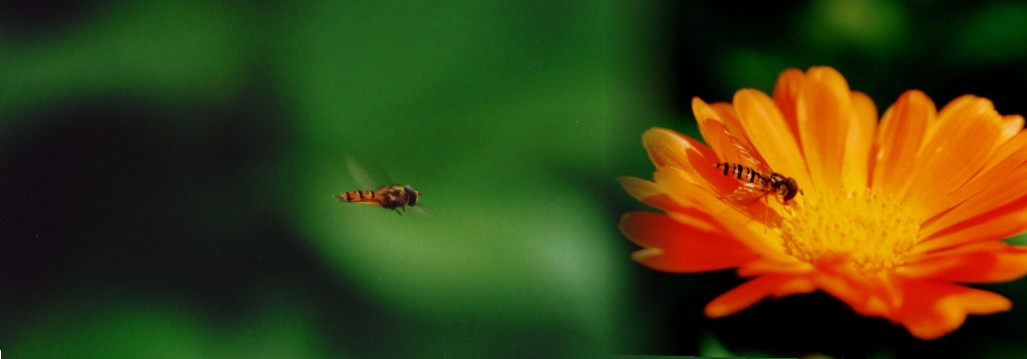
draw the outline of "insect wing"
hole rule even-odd
[[[725,200],[737,205],[744,207],[751,205],[768,194],[763,188],[753,183],[743,183],[730,194],[725,197]]]
[[[379,188],[384,185],[389,184],[388,178],[380,168],[372,175],[361,163],[351,156],[347,155],[345,159],[347,170],[355,182],[360,188],[368,190],[374,190]]]
[[[755,150],[742,130],[729,125],[714,121],[710,121],[707,125],[713,130],[711,134],[712,138],[710,142],[714,142],[718,143],[724,157],[724,162],[735,163],[743,165],[764,172],[771,172],[770,168],[767,166],[761,156]]]
[[[407,208],[408,211],[419,217],[426,218],[430,217],[431,216],[431,212],[424,207],[419,203],[417,206],[415,206]]]

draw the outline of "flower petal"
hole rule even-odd
[[[733,101],[740,121],[748,134],[753,146],[762,156],[773,171],[795,178],[801,187],[810,184],[807,169],[795,138],[775,104],[768,96],[759,91],[743,89],[736,93]]]
[[[651,268],[658,270],[672,272],[701,272],[736,267],[758,257],[753,251],[726,233],[713,230],[710,226],[699,228],[676,221],[665,215],[651,212],[637,211],[625,214],[620,221],[620,230],[631,241],[647,249],[637,251],[633,258]]]
[[[865,189],[869,184],[869,175],[870,153],[874,140],[877,123],[877,112],[873,101],[866,95],[860,92],[852,91],[851,96],[852,111],[850,117],[845,146],[844,158],[842,164],[842,182],[843,188],[852,191]]]
[[[796,115],[802,148],[813,187],[830,190],[834,185],[842,183],[841,178],[842,159],[845,152],[846,141],[838,140],[848,138],[851,110],[850,90],[846,81],[835,69],[827,67],[813,67],[807,72],[805,81],[797,102]]]
[[[1002,206],[980,214],[934,233],[921,231],[930,235],[914,248],[915,253],[924,253],[977,242],[988,241],[994,241],[1024,232],[1027,228],[1027,196],[1020,192],[1020,197]]]
[[[679,171],[674,172],[674,176],[684,178],[684,183],[676,187],[660,189],[664,193],[672,194],[678,192],[678,202],[686,207],[693,206],[700,208],[709,208],[703,203],[709,203],[714,199],[720,200],[734,191],[741,183],[736,179],[726,176],[714,166],[716,162],[716,156],[710,149],[694,140],[670,130],[655,128],[647,131],[643,136],[644,144],[658,170],[665,168],[673,168]],[[765,204],[756,203],[746,209],[754,215],[763,218],[762,214],[766,213]],[[705,192],[711,196],[704,196],[692,192]]]
[[[671,130],[659,128],[653,128],[646,131],[643,135],[643,143],[652,160],[658,169],[664,167],[672,167],[681,170],[690,182],[698,187],[677,188],[686,191],[691,191],[697,188],[708,191],[718,196],[725,196],[731,193],[739,186],[739,182],[722,174],[714,165],[717,161],[717,157],[712,150],[695,140]]]
[[[678,203],[672,198],[666,194],[666,190],[660,184],[639,178],[628,176],[623,176],[616,179],[630,196],[648,205],[668,212],[673,211],[682,212],[695,209],[690,208]]]
[[[993,153],[1002,130],[1001,119],[989,100],[981,98],[969,98],[964,96],[966,105],[948,105],[940,112],[937,128],[918,153],[918,159],[910,169],[911,185],[904,199],[904,203],[918,209],[936,212],[937,207],[944,199],[967,182],[986,163],[989,156]]]
[[[908,263],[913,263],[921,260],[925,260],[943,256],[953,256],[984,251],[1000,250],[1009,244],[998,240],[989,240],[970,244],[966,244],[954,247],[945,248],[945,249],[922,253],[918,253],[908,257]]]
[[[786,263],[794,260],[789,256],[784,254],[780,241],[775,239],[775,235],[767,230],[767,225],[776,226],[781,220],[780,215],[774,210],[770,210],[764,203],[758,202],[743,208],[736,207],[711,192],[700,190],[689,180],[688,175],[678,168],[666,167],[660,169],[654,173],[654,180],[667,188],[670,196],[677,202],[702,210],[718,223],[720,227],[766,259]]]
[[[748,149],[752,147],[748,138],[737,118],[731,105],[724,103],[707,104],[697,97],[692,100],[693,111],[696,117],[699,129],[704,139],[717,154],[721,162],[734,163],[761,169],[763,159],[757,153]]]
[[[691,162],[688,157],[692,152],[701,157],[709,159],[711,164],[716,162],[716,156],[709,148],[675,131],[661,128],[651,128],[643,133],[643,144],[652,161],[657,168],[668,166],[684,169],[688,169],[692,167]]]
[[[914,263],[909,263],[898,269],[897,273],[908,278],[969,283],[984,283],[1008,281],[1027,275],[1027,248],[1011,246],[1003,242],[988,242],[998,248],[990,248],[967,253],[954,254],[942,253]]]
[[[813,292],[816,288],[806,276],[800,276],[776,274],[771,274],[758,277],[740,285],[712,300],[705,308],[705,314],[711,318],[718,318],[736,313],[771,295],[778,298],[793,294]]]
[[[709,209],[708,204],[730,193],[739,186],[739,182],[722,174],[714,166],[716,155],[709,148],[695,140],[671,130],[659,128],[652,128],[643,133],[643,144],[657,168],[675,168],[675,176],[683,178],[685,183],[678,182],[676,187],[668,188],[662,184],[631,177],[622,177],[617,179],[629,194],[641,201],[654,207],[671,212],[684,212]],[[764,204],[758,203],[752,206],[751,211],[762,221],[767,211]],[[736,219],[741,223],[750,219]],[[675,193],[683,193],[688,195],[671,195]]]
[[[1017,192],[1008,192],[1009,186],[1016,183],[1002,183],[1014,179],[1021,178],[1020,175],[1027,175],[1027,168],[1021,167],[1027,163],[1027,132],[1022,132],[999,146],[989,159],[982,170],[975,175],[969,182],[941,201],[925,216],[933,217],[956,206],[961,205],[969,199],[974,198],[980,205],[972,207],[979,211],[1000,206],[1004,201],[1014,199]],[[922,233],[928,235],[942,229],[947,225],[951,225],[955,220],[964,219],[968,215],[974,215],[966,211],[967,206],[954,213],[948,213],[927,223]],[[982,194],[986,189],[1003,191],[1006,196],[996,197]]]
[[[644,203],[667,212],[667,215],[680,222],[703,230],[714,231],[713,227],[718,221],[713,219],[703,208],[702,204],[694,200],[690,201],[677,197],[671,196],[664,186],[658,183],[628,176],[618,177],[618,180],[629,195]]]
[[[1008,173],[1010,168],[1015,168],[1027,162],[1027,135],[1027,131],[1021,131],[1001,143],[985,165],[985,169],[989,171],[998,169]]]
[[[854,268],[848,258],[843,255],[821,257],[816,264],[817,270],[814,280],[817,286],[829,294],[845,303],[858,313],[867,316],[891,316],[900,304],[898,295],[899,291],[890,273],[882,272],[872,275],[867,275]]]
[[[1004,115],[1002,123],[1002,135],[1000,141],[1005,141],[1010,139],[1023,130],[1025,122],[1024,117],[1020,115]]]
[[[873,188],[877,188],[886,193],[904,193],[908,188],[910,182],[909,169],[915,161],[915,157],[929,124],[937,114],[933,101],[920,91],[912,90],[902,94],[891,108],[886,111],[882,119],[877,133],[873,175],[871,180]]]
[[[645,201],[649,198],[661,195],[664,195],[665,191],[662,187],[655,183],[647,180],[631,176],[622,176],[617,178],[617,180],[629,195],[640,201]]]
[[[802,84],[805,80],[805,74],[800,70],[792,68],[784,71],[778,78],[773,93],[773,98],[783,117],[791,133],[798,137],[799,133],[796,115],[796,106],[799,93],[802,88]]]
[[[667,193],[672,199],[686,207],[698,208],[708,213],[715,215],[718,220],[736,224],[752,221],[758,215],[762,221],[762,209],[758,211],[747,208],[740,209],[729,205],[717,191],[698,186],[694,174],[674,167],[666,167],[658,170],[654,173],[654,181],[667,188]],[[750,207],[766,208],[763,203],[757,202]],[[724,175],[719,177],[726,178]]]
[[[904,300],[902,308],[896,319],[900,322],[915,336],[920,339],[929,340],[938,338],[958,328],[965,321],[967,314],[989,314],[1009,310],[1012,303],[1007,299],[994,293],[943,282],[916,280],[903,280],[903,287]]]

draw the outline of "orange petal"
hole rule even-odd
[[[724,102],[716,102],[709,105],[718,115],[720,121],[729,132],[735,135],[736,139],[740,140],[743,145],[751,149],[750,137],[751,138],[745,130],[743,125],[737,117],[735,108],[732,104]]]
[[[678,197],[678,202],[686,206],[695,206],[710,209],[701,203],[725,202],[722,199],[730,194],[742,184],[734,178],[724,175],[723,171],[715,167],[716,156],[710,149],[691,138],[671,130],[659,128],[651,128],[643,134],[643,142],[657,168],[674,168],[680,170],[671,174],[672,180],[679,177],[685,180],[678,186],[665,188],[662,192]],[[766,203],[753,203],[744,210],[762,222],[767,222],[764,217],[766,213],[777,214],[766,210]],[[711,119],[708,123],[712,126],[723,129],[723,125]],[[704,190],[708,195],[698,194]],[[774,223],[780,222],[778,217]],[[711,194],[716,200],[710,199]]]
[[[850,124],[851,106],[850,90],[843,76],[833,68],[825,67],[813,67],[807,71],[806,78],[797,103],[796,114],[802,147],[813,186],[829,190],[841,183],[841,171],[846,142],[838,139],[847,139]]]
[[[773,171],[795,178],[801,187],[810,184],[806,168],[797,141],[775,104],[767,95],[755,90],[741,90],[736,93],[733,101],[740,121],[749,135],[753,146],[762,156]]]
[[[903,285],[904,299],[902,309],[896,319],[901,322],[915,337],[926,340],[936,339],[951,332],[963,324],[968,314],[989,314],[1009,310],[1012,303],[1007,299],[994,293],[965,287],[949,283],[941,282],[917,280],[904,280]]]
[[[780,273],[796,275],[807,274],[815,269],[808,263],[796,260],[792,256],[793,260],[786,262],[773,261],[766,258],[762,258],[748,262],[738,268],[736,273],[741,277],[753,277],[773,273]]]
[[[989,242],[996,245],[1000,248],[952,255],[937,255],[927,259],[907,264],[895,272],[908,278],[971,283],[980,283],[1001,282],[1016,279],[1027,274],[1027,248],[1010,246],[1003,242]]]
[[[651,128],[644,132],[642,137],[644,146],[652,161],[657,168],[661,167],[670,166],[686,169],[692,167],[688,158],[689,152],[696,152],[699,156],[711,158],[711,160],[716,158],[712,151],[705,146],[683,135],[672,130],[660,128]]]
[[[739,146],[744,150],[751,147],[749,140],[734,114],[734,110],[731,105],[724,103],[707,104],[697,97],[692,100],[693,111],[697,120],[698,126],[703,138],[717,154],[718,162],[736,163],[752,167],[760,167],[760,165],[752,163],[745,158],[740,151]],[[762,158],[758,157],[758,153],[753,153],[758,161],[763,162]]]
[[[802,84],[805,80],[805,74],[800,70],[792,68],[784,71],[778,78],[773,93],[773,98],[783,117],[791,133],[798,137],[799,131],[796,116],[796,105],[799,94],[802,88]]]
[[[1022,180],[1027,174],[1027,165],[1022,165],[1006,172],[1003,177],[1001,173],[991,175],[998,178],[985,188],[979,191],[954,207],[944,209],[944,212],[927,221],[921,229],[920,234],[925,238],[937,237],[942,231],[952,232],[955,226],[965,227],[967,221],[974,220],[978,222],[991,220],[983,217],[995,217],[1002,216],[1005,212],[1018,212],[1019,208],[1009,207],[1010,203],[1021,201],[1027,192],[1027,181]],[[957,191],[956,195],[964,195]],[[966,189],[971,192],[976,189]],[[943,204],[938,208],[945,208]]]
[[[666,187],[670,196],[678,203],[687,203],[689,207],[695,207],[710,215],[712,219],[718,222],[723,229],[755,251],[765,257],[776,261],[787,262],[789,257],[783,253],[783,248],[779,240],[774,240],[773,234],[767,231],[767,225],[781,222],[780,216],[775,210],[761,209],[754,208],[767,208],[765,204],[758,202],[741,209],[730,204],[715,194],[708,191],[701,190],[689,181],[688,177],[682,170],[671,167],[664,167],[654,173],[654,180]],[[763,215],[770,215],[766,220]]]
[[[719,155],[729,152],[730,148],[730,143],[718,141],[723,137],[716,133],[721,129],[715,129],[708,126],[709,121],[723,124],[724,120],[720,118],[721,115],[708,104],[697,97],[692,98],[692,107],[693,113],[696,119],[698,128],[703,138],[713,151]],[[717,158],[723,160],[722,156]]]
[[[690,182],[706,190],[721,196],[731,193],[740,184],[735,180],[727,177],[714,167],[718,157],[706,146],[693,139],[670,130],[659,128],[653,128],[643,133],[643,143],[657,168],[670,167],[682,170],[687,176]],[[680,190],[691,191],[696,188],[684,188]]]
[[[886,111],[881,121],[877,135],[873,174],[871,179],[873,188],[878,188],[885,193],[904,193],[909,185],[909,169],[912,165],[928,126],[937,114],[933,101],[920,91],[912,90],[902,94],[893,106]]]
[[[983,200],[981,210],[998,206],[1002,200],[1011,199],[1010,197],[997,198],[988,196],[978,197],[982,196],[982,192],[989,189],[1002,191],[1002,187],[995,188],[995,186],[1008,186],[1009,184],[1003,182],[1027,173],[1027,168],[1021,168],[1022,165],[1027,164],[1027,132],[1022,132],[999,146],[989,159],[982,170],[975,175],[967,184],[961,187],[949,196],[944,197],[926,216],[933,217],[943,211],[949,210],[973,197],[977,197],[977,201]],[[929,223],[921,233],[927,235],[945,227],[939,227],[950,223],[955,217],[946,215],[947,222],[936,220]],[[958,211],[955,215],[966,215],[966,212]],[[1015,191],[1006,193],[1015,195]]]
[[[852,91],[851,96],[852,111],[850,116],[845,147],[845,151],[842,166],[842,186],[848,190],[860,190],[869,186],[869,179],[870,152],[873,144],[877,123],[877,112],[873,101],[866,95],[860,92]]]
[[[1019,115],[1007,115],[1003,116],[1002,127],[1002,135],[1000,141],[1005,141],[1012,138],[1017,134],[1021,132],[1024,128],[1025,121],[1023,116]]]
[[[635,177],[631,176],[622,176],[617,178],[617,180],[626,191],[630,195],[636,199],[644,202],[646,199],[665,194],[665,190],[659,185],[653,182]]]
[[[928,124],[928,128],[923,141],[919,149],[921,154],[927,145],[933,138],[941,124],[946,122],[963,118],[975,108],[979,108],[981,98],[971,95],[963,95],[949,102],[943,107],[938,115],[933,121]],[[962,114],[959,117],[955,114]]]
[[[666,190],[660,184],[639,178],[628,176],[617,177],[617,180],[629,195],[642,202],[653,207],[667,211],[686,212],[695,208],[690,208],[683,204],[676,202],[673,198],[666,194]]]
[[[740,184],[736,180],[723,176],[707,157],[714,156],[708,148],[694,140],[670,130],[655,128],[646,132],[643,139],[650,156],[658,166],[678,169],[675,175],[685,177],[685,184],[678,183],[678,187],[668,188],[662,184],[630,176],[618,177],[618,181],[629,195],[646,204],[670,212],[691,213],[708,210],[707,202],[714,202],[711,196],[718,198],[732,192]],[[766,221],[765,214],[770,214],[763,203],[755,203],[750,210],[757,216],[760,221]],[[779,222],[780,218],[776,217],[774,224]],[[706,191],[709,195],[697,194]],[[736,219],[740,222],[749,220]]]
[[[799,293],[810,293],[816,289],[807,277],[801,276],[774,274],[770,274],[755,278],[717,297],[706,306],[705,313],[709,318],[717,318],[733,314],[745,309],[763,299],[772,295],[777,298]]]
[[[731,206],[725,202],[717,191],[708,189],[697,184],[695,174],[673,167],[666,167],[658,170],[654,173],[654,180],[658,183],[667,188],[667,194],[676,202],[686,207],[697,208],[715,216],[721,223],[731,223],[735,225],[751,221],[756,216],[761,214],[754,210],[743,211]],[[752,207],[764,208],[762,203],[754,203]],[[724,175],[719,178],[726,178]]]
[[[935,214],[939,205],[944,199],[966,183],[983,166],[994,151],[1001,132],[1001,118],[987,99],[976,98],[971,104],[951,110],[946,106],[939,115],[939,124],[934,136],[926,142],[918,156],[919,160],[910,168],[911,186],[904,199],[904,203]]]
[[[741,130],[742,128],[733,105],[725,102],[715,102],[709,105],[719,116],[719,118],[724,125],[733,130]]]
[[[724,220],[714,218],[708,214],[707,207],[703,201],[708,201],[708,198],[692,196],[672,196],[662,184],[628,176],[616,178],[628,194],[640,201],[654,207],[665,211],[674,219],[691,226],[706,230],[713,230],[711,226],[715,223]],[[738,214],[733,220],[741,222],[750,220],[741,218]],[[695,188],[691,188],[694,193]]]
[[[817,270],[814,280],[819,288],[850,306],[856,312],[866,316],[882,316],[889,317],[900,304],[899,291],[891,276],[886,273],[875,275],[865,275],[852,267],[844,256],[839,256],[835,258],[827,257],[818,260],[816,264]]]
[[[706,146],[693,139],[670,130],[654,128],[647,131],[643,136],[643,142],[657,168],[670,167],[678,169],[687,177],[688,182],[699,187],[682,187],[670,190],[692,191],[696,189],[705,190],[718,196],[724,196],[730,193],[740,185],[738,181],[725,175],[714,166],[718,161],[716,154]],[[716,126],[720,126],[714,121],[707,121]]]
[[[922,260],[927,260],[949,256],[954,256],[985,251],[989,251],[1000,250],[1009,245],[1004,242],[996,240],[989,240],[956,246],[929,252],[915,253],[907,257],[906,263],[915,263]]]
[[[1020,192],[1020,197],[1009,203],[958,223],[933,234],[914,248],[915,253],[924,253],[977,242],[997,240],[1021,233],[1027,230],[1027,196]]]
[[[726,233],[718,231],[711,231],[709,226],[701,229],[678,222],[665,215],[649,212],[638,211],[626,213],[621,219],[620,230],[631,241],[645,248],[632,255],[634,259],[653,269],[671,272],[701,272],[736,267],[757,257],[751,250]]]
[[[1003,167],[1007,174],[1009,169],[1017,167],[1022,164],[1027,162],[1027,154],[1023,154],[1027,149],[1027,131],[1022,131],[1015,134],[1000,144],[986,164],[984,169],[991,170],[997,167]]]

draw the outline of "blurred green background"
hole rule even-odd
[[[909,355],[1024,356],[1027,293],[1021,281],[987,286],[1016,302],[1011,313],[971,318],[958,332],[933,342],[920,342],[882,319],[862,319],[828,296],[817,294],[765,302],[733,317],[709,321],[702,316],[703,304],[741,282],[730,271],[682,276],[649,271],[628,259],[634,247],[616,231],[617,219],[626,210],[642,209],[612,181],[618,175],[648,176],[652,169],[639,142],[642,131],[657,125],[695,134],[689,99],[727,100],[742,86],[769,91],[777,75],[786,67],[835,66],[884,110],[904,89],[922,88],[940,105],[965,92],[992,98],[1001,113],[1027,113],[1027,6],[1014,3],[844,1],[751,5],[659,1],[589,2],[504,1],[396,2],[370,5],[331,1],[251,3],[186,1],[51,1],[5,1],[0,11],[0,347],[14,357],[476,357],[589,356],[608,354],[905,356]],[[347,173],[344,156],[351,155],[422,191],[426,217],[336,202],[332,195],[361,188]]]

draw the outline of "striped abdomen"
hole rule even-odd
[[[338,197],[339,201],[350,202],[354,202],[372,204],[381,204],[382,200],[381,196],[378,192],[374,191],[366,190],[359,190],[355,191],[352,191],[341,194]]]
[[[715,163],[715,167],[722,170],[725,176],[735,177],[737,180],[763,185],[767,185],[771,183],[770,177],[752,168],[738,164],[730,163]]]

